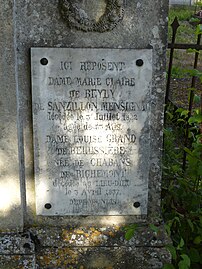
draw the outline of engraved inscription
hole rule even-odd
[[[149,129],[150,113],[150,106],[149,97],[152,78],[151,50],[103,49],[80,49],[32,48],[32,86],[35,169],[36,202],[37,214],[43,215],[147,215],[148,179],[150,144],[150,133]],[[140,67],[136,63],[141,58],[143,63]],[[46,58],[46,64],[42,60]],[[138,203],[138,207],[133,205]]]

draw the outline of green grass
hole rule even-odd
[[[180,21],[182,21],[189,20],[195,11],[195,8],[189,6],[185,7],[186,6],[179,6],[181,7],[177,6],[177,7],[174,6],[170,8],[169,13],[169,18],[172,22],[174,19],[176,15]]]
[[[200,132],[199,127],[202,122],[202,118],[201,114],[197,114],[197,110],[194,110],[194,125],[190,117],[189,124],[189,139],[188,148],[185,149],[187,153],[186,164],[186,169],[184,173],[182,170],[182,159],[184,147],[184,134],[186,123],[187,111],[181,108],[177,110],[171,105],[167,107],[166,115],[167,119],[164,134],[163,174],[162,187],[162,210],[164,218],[166,231],[172,240],[172,245],[167,245],[167,249],[172,253],[172,265],[168,264],[163,267],[163,269],[199,269],[202,265],[202,210],[201,206],[202,190],[202,154],[201,156],[202,146],[201,142],[202,136]]]
[[[194,44],[196,44],[197,40],[196,30],[196,26],[190,25],[189,21],[196,12],[197,11],[201,9],[201,7],[179,6],[175,6],[170,8],[169,12],[168,33],[168,42],[171,42],[172,36],[172,29],[171,25],[175,17],[177,17],[180,25],[177,32],[175,43]],[[173,65],[174,65],[181,68],[192,68],[193,66],[194,53],[187,53],[186,50],[177,50],[177,48],[174,52],[174,61]],[[198,67],[201,71],[202,67],[201,60],[201,53],[200,54],[198,63]],[[170,58],[169,57],[169,49],[167,53],[167,58]],[[167,59],[168,63],[170,61]]]
[[[171,7],[169,11],[169,20],[168,35],[168,39],[170,43],[172,36],[172,31],[171,24],[173,21],[175,17],[177,17],[180,25],[177,32],[176,42],[179,43],[194,43],[196,42],[195,27],[190,24],[189,21],[194,13],[195,13],[195,9],[192,7]]]

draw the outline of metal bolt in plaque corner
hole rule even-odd
[[[32,79],[32,98],[34,142],[35,183],[36,189],[36,206],[38,215],[147,215],[150,142],[150,104],[149,99],[152,77],[152,49],[102,49],[68,48],[31,48]]]

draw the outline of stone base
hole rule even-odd
[[[164,248],[160,248],[126,247],[83,247],[81,248],[51,248],[39,251],[36,257],[36,262],[40,269],[78,269],[133,269],[161,269],[165,263],[169,260],[169,255]]]
[[[34,269],[36,268],[35,261],[35,256],[33,255],[0,255],[0,268],[3,269]]]
[[[140,227],[130,241],[124,240],[124,233],[122,227],[106,227],[99,228],[95,227],[77,228],[37,228],[30,228],[26,233],[14,234],[2,234],[0,237],[0,268],[5,269],[93,269],[158,269],[162,268],[164,263],[170,262],[170,255],[164,247],[168,242],[162,227],[159,227],[158,232],[152,231],[148,226]]]

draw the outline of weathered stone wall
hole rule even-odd
[[[13,18],[13,1],[0,1],[0,56],[0,103],[0,230],[22,230],[23,226],[23,220],[22,191],[22,182],[20,178],[19,166],[20,164],[18,146],[23,150],[22,145],[18,139],[19,130],[18,97],[18,90],[16,68],[16,45],[14,33],[15,31],[15,22]]]
[[[23,130],[25,179],[26,178],[27,207],[26,224],[46,224],[57,225],[57,219],[35,216],[35,200],[33,170],[32,126],[31,121],[31,109],[30,66],[30,47],[80,47],[97,48],[101,47],[106,48],[144,48],[153,47],[153,86],[151,98],[153,103],[152,108],[152,142],[151,140],[152,150],[150,176],[150,185],[149,217],[158,216],[160,208],[160,191],[161,165],[160,161],[162,141],[163,107],[165,74],[165,66],[166,28],[167,1],[130,1],[124,1],[124,16],[122,21],[111,31],[107,31],[102,33],[96,32],[88,32],[80,31],[74,28],[69,28],[60,15],[57,1],[49,1],[48,6],[46,1],[16,1],[16,32],[18,73],[19,95],[20,103],[19,112],[21,116],[19,120]],[[81,217],[67,218],[61,220],[63,224],[68,223],[76,224],[100,222],[103,218],[95,217],[87,217],[82,221]],[[156,6],[155,10],[152,6]]]

